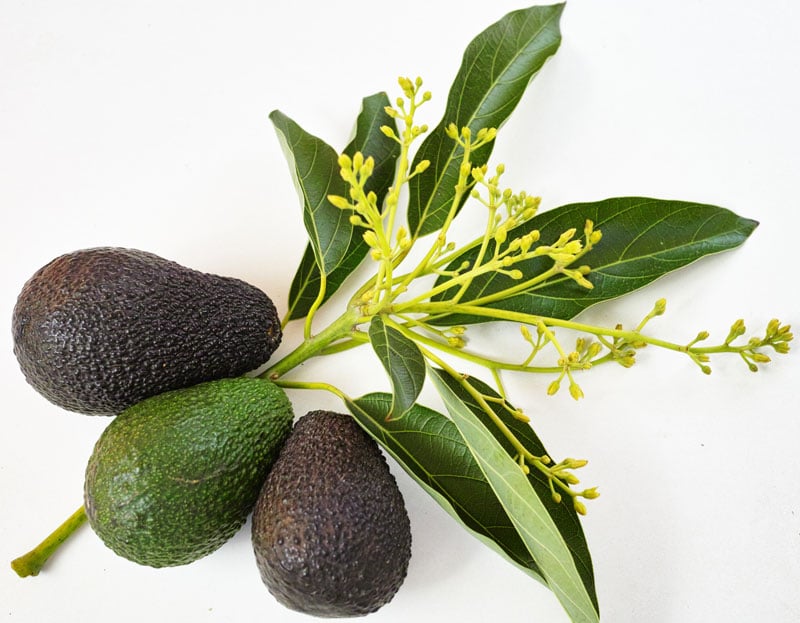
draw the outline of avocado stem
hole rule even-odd
[[[38,545],[29,552],[17,558],[11,562],[12,569],[21,577],[36,576],[50,557],[80,526],[86,522],[87,518],[84,507],[82,506],[76,511]]]
[[[308,359],[315,356],[319,355],[333,343],[352,336],[355,330],[361,315],[357,309],[351,307],[329,326],[316,335],[307,337],[297,348],[260,375],[259,378],[271,380],[276,380]]]

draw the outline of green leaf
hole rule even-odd
[[[415,236],[421,236],[440,230],[453,203],[463,150],[444,132],[450,123],[455,123],[458,128],[469,127],[474,135],[482,128],[500,128],[515,108],[529,83],[550,56],[556,52],[561,40],[559,22],[564,4],[537,6],[512,12],[482,32],[468,45],[459,71],[450,90],[443,119],[420,146],[411,169],[424,159],[432,163],[424,174],[412,178],[409,187],[408,219],[410,232]],[[493,145],[489,143],[471,154],[472,166],[481,166],[488,161]]]
[[[537,470],[531,470],[528,479],[539,497],[542,504],[551,516],[569,549],[579,574],[596,609],[598,609],[591,556],[582,529],[578,515],[572,506],[566,503],[557,503],[553,501],[547,477]],[[461,384],[443,370],[433,368],[432,373],[437,374],[439,378],[495,437],[510,457],[515,457],[517,453],[513,446]],[[544,446],[529,424],[521,421],[495,401],[487,403],[503,423],[517,438],[528,451],[535,456],[549,455]],[[474,377],[469,377],[467,380],[471,386],[483,395],[496,399],[501,398],[491,387]]]
[[[414,405],[401,420],[388,419],[392,403],[392,395],[385,393],[372,393],[355,400],[346,402],[348,408],[363,428],[455,519],[485,544],[503,555],[532,577],[544,583],[537,566],[493,492],[453,422],[440,413],[418,404]]]
[[[454,422],[487,480],[503,506],[521,538],[537,563],[549,586],[561,603],[573,622],[598,622],[599,616],[595,602],[582,577],[571,551],[558,526],[529,479],[495,436],[481,421],[465,401],[444,381],[439,373],[433,373],[432,377]]]
[[[354,138],[342,152],[351,156],[358,151],[375,159],[375,168],[366,186],[366,190],[375,192],[380,206],[393,181],[396,164],[400,151],[400,144],[381,133],[380,127],[386,125],[396,129],[395,121],[384,112],[389,103],[387,95],[382,92],[363,98],[362,108],[357,120]],[[318,296],[321,283],[321,276],[315,260],[313,247],[309,243],[290,287],[287,321],[304,317],[308,312]],[[335,293],[347,278],[360,264],[368,252],[368,248],[357,228],[351,237],[350,242],[338,266],[327,274],[326,287],[323,303]]]
[[[563,319],[570,319],[591,305],[629,293],[672,271],[706,256],[733,248],[742,244],[757,226],[755,221],[743,218],[724,208],[689,202],[636,197],[624,197],[589,203],[570,204],[541,213],[529,221],[509,231],[508,242],[532,230],[540,230],[542,244],[551,244],[565,231],[574,227],[581,233],[588,218],[603,233],[600,242],[577,263],[591,266],[587,278],[595,286],[588,290],[563,275],[552,278],[528,290],[484,306],[493,308]],[[460,300],[461,304],[473,304],[521,283],[499,272],[476,277]],[[543,256],[515,264],[524,274],[523,281],[550,268],[554,260]],[[432,323],[445,325],[484,322],[492,318],[474,315],[455,314],[436,318]],[[452,270],[464,262],[475,262],[478,250],[473,248],[455,258],[449,266]],[[454,288],[433,297],[438,301],[445,301],[456,292]],[[492,243],[486,256],[491,257],[494,248]]]
[[[369,335],[371,344],[390,378],[393,389],[393,402],[388,417],[392,419],[401,419],[415,402],[421,391],[424,383],[426,372],[425,360],[416,344],[407,338],[399,331],[385,324],[380,316],[374,316],[370,324]]]
[[[350,212],[335,207],[327,199],[328,194],[346,196],[347,188],[339,173],[338,154],[322,140],[308,133],[292,120],[279,111],[273,111],[270,115],[290,166],[291,173],[302,202],[304,223],[313,249],[316,265],[327,275],[340,264],[346,253],[353,235],[353,226],[349,220]]]

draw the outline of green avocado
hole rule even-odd
[[[159,567],[187,564],[216,550],[239,529],[252,509],[268,471],[291,429],[293,417],[291,405],[283,390],[269,381],[242,377],[213,381],[152,397],[125,410],[104,431],[96,444],[86,470],[84,504],[90,525],[105,544],[118,554],[140,564]]]
[[[27,381],[51,402],[68,410],[97,415],[114,415],[149,396],[211,380],[237,377],[264,364],[280,343],[282,333],[276,308],[265,293],[241,280],[202,273],[149,253],[131,249],[105,247],[82,250],[58,257],[39,270],[23,287],[13,312],[12,327],[15,353]]]
[[[268,589],[282,604],[296,611],[323,617],[354,617],[374,612],[392,599],[406,577],[411,551],[410,523],[401,493],[378,446],[350,416],[324,411],[313,411],[299,420],[265,482],[253,512],[252,537],[257,565]]]

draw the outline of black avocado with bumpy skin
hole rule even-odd
[[[252,537],[257,564],[265,584],[278,601],[294,610],[322,617],[348,617],[365,615],[377,610],[391,600],[405,579],[411,554],[410,523],[401,493],[378,446],[350,416],[324,411],[314,411],[299,419],[264,484],[253,512]]]
[[[115,415],[143,399],[168,391],[215,379],[239,376],[264,364],[280,343],[282,332],[276,308],[264,292],[240,280],[203,273],[140,250],[104,247],[81,250],[61,256],[41,268],[23,287],[14,310],[12,324],[15,353],[27,381],[48,400],[68,410],[97,415]]]

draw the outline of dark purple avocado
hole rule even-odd
[[[392,599],[405,579],[411,555],[410,523],[402,495],[376,442],[361,429],[351,416],[325,411],[313,411],[299,419],[266,479],[253,512],[252,539],[257,564],[263,581],[278,601],[293,610],[320,617],[347,617],[362,616],[378,610]]]
[[[276,308],[265,292],[240,280],[203,273],[143,251],[122,248],[103,247],[82,250],[60,256],[36,272],[23,287],[13,312],[12,327],[15,353],[27,381],[48,400],[68,410],[97,415],[114,415],[150,396],[212,380],[239,376],[264,364],[280,343],[282,332]]]

